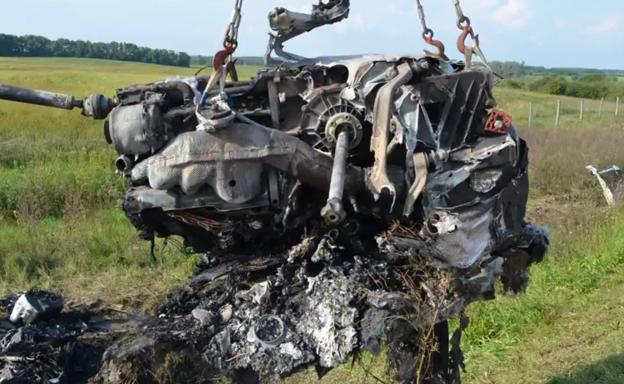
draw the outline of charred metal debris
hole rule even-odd
[[[543,259],[549,247],[546,230],[525,220],[528,191],[528,148],[513,126],[511,117],[498,109],[491,90],[499,79],[488,67],[451,61],[441,54],[390,57],[374,55],[307,59],[283,52],[283,42],[297,35],[348,16],[349,1],[321,2],[309,16],[278,8],[269,17],[274,31],[266,58],[271,64],[250,81],[224,81],[227,74],[236,79],[233,54],[236,49],[242,2],[238,1],[212,76],[169,80],[119,89],[112,100],[98,94],[79,102],[69,96],[0,85],[0,98],[64,108],[82,107],[84,115],[105,120],[105,138],[120,153],[115,166],[129,181],[122,208],[146,240],[181,235],[186,246],[204,255],[197,272],[186,285],[176,290],[154,316],[120,336],[107,349],[93,382],[207,382],[225,376],[244,383],[286,376],[313,365],[321,375],[367,350],[378,355],[385,346],[391,370],[400,382],[459,382],[463,361],[459,343],[468,321],[463,312],[472,301],[494,299],[498,279],[507,293],[519,293],[527,287],[529,266]],[[6,360],[14,329],[2,341],[1,363],[15,371],[23,361],[38,367],[45,363],[26,355],[27,360]],[[476,41],[472,49],[463,46],[465,54],[482,56],[469,21],[458,8],[458,26]],[[34,369],[29,382],[55,382]],[[59,343],[51,343],[58,357],[67,347],[64,335]],[[450,336],[449,318],[461,318],[460,327]],[[68,324],[63,335],[85,332]],[[431,30],[424,37],[434,44]],[[38,325],[34,332],[49,333]],[[30,328],[20,328],[24,338]]]
[[[64,302],[63,298],[56,294],[36,290],[32,290],[22,295],[0,299],[0,383],[6,384],[57,383],[84,383],[97,374],[102,364],[102,355],[117,334],[133,323],[126,319],[120,320],[110,314],[106,314],[99,303],[82,306],[77,306]]]

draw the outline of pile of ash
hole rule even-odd
[[[251,255],[229,256],[226,261],[205,256],[196,273],[186,285],[176,290],[144,326],[114,343],[105,354],[103,367],[95,383],[119,383],[132,379],[151,383],[156,372],[157,382],[209,382],[225,376],[236,382],[255,383],[289,375],[313,365],[321,376],[364,350],[378,355],[385,345],[391,374],[400,382],[413,383],[417,376],[440,382],[459,382],[463,359],[460,348],[461,332],[468,324],[463,311],[473,301],[494,298],[494,282],[500,277],[508,291],[522,290],[526,284],[526,272],[531,263],[541,260],[546,250],[547,236],[537,228],[526,226],[528,248],[511,252],[504,257],[492,257],[468,270],[453,268],[446,263],[420,255],[430,251],[427,244],[410,236],[410,231],[398,226],[366,243],[361,236],[340,239],[332,234],[304,238],[301,242],[279,254],[263,256]],[[447,320],[453,316],[462,319],[460,327],[450,338]]]
[[[385,346],[391,372],[399,382],[415,382],[415,377],[428,377],[431,382],[459,382],[463,358],[459,347],[462,330],[468,325],[463,310],[473,301],[493,298],[495,280],[500,277],[508,290],[523,289],[529,265],[543,258],[546,237],[533,227],[527,227],[528,248],[502,257],[491,257],[469,270],[461,270],[423,254],[430,251],[426,243],[410,236],[409,230],[396,226],[391,231],[364,243],[361,236],[341,237],[334,233],[308,237],[277,255],[232,255],[225,260],[204,255],[195,275],[183,286],[175,290],[153,316],[148,316],[136,325],[123,327],[123,332],[111,332],[110,327],[101,327],[91,311],[52,312],[18,328],[5,320],[0,325],[6,328],[0,347],[0,383],[77,383],[89,379],[89,383],[210,383],[227,377],[235,382],[254,383],[287,376],[314,365],[320,376],[366,350],[378,355]],[[447,320],[452,317],[462,318],[460,328],[450,337]],[[9,314],[13,301],[1,303]]]
[[[51,293],[36,290],[32,290],[20,296],[14,296],[0,300],[0,383],[6,384],[37,383],[85,383],[98,372],[101,366],[101,358],[111,339],[108,333],[109,326],[88,307],[75,307],[63,312],[64,303],[62,297]]]

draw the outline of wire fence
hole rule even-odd
[[[546,101],[531,101],[524,103],[514,103],[513,110],[514,119],[518,125],[524,126],[530,128],[537,126],[549,126],[556,127],[586,125],[597,123],[613,124],[624,128],[624,98],[618,98],[611,100],[604,99],[598,100],[565,98]]]

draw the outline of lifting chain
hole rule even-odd
[[[238,40],[239,30],[242,18],[242,12],[243,0],[236,0],[230,21],[226,29],[223,40],[223,47],[224,49],[216,53],[213,60],[213,68],[215,73],[222,70],[222,75],[226,77],[229,72],[233,81],[238,81],[238,77],[235,70],[235,62],[231,59],[238,46]]]
[[[438,53],[433,53],[426,51],[425,52],[427,55],[436,56],[447,60],[445,53],[445,46],[441,41],[434,39],[434,32],[427,24],[423,5],[421,0],[417,0],[418,13],[423,32],[422,31],[422,36],[426,43],[432,45],[438,49]]]
[[[427,24],[423,6],[421,0],[417,0],[418,13],[423,32],[422,36],[425,40],[429,37],[433,37],[434,33],[432,29],[429,28]]]
[[[238,44],[238,38],[239,30],[242,18],[242,10],[243,0],[236,0],[235,6],[232,15],[230,23],[227,28],[224,37],[223,46],[226,47],[230,46],[236,48]]]
[[[469,18],[465,16],[461,7],[460,0],[453,0],[457,15],[457,28],[462,29],[466,26],[470,27],[470,23],[471,23]]]
[[[229,23],[224,34],[223,43],[223,49],[217,52],[214,56],[212,65],[214,70],[210,77],[204,90],[197,104],[195,113],[198,121],[197,129],[212,132],[230,124],[235,117],[235,114],[230,107],[227,96],[224,91],[228,73],[233,81],[238,81],[238,77],[235,66],[236,60],[233,59],[233,55],[238,46],[238,38],[239,30],[242,18],[242,12],[243,0],[235,0],[235,6]],[[209,92],[218,85],[219,87],[219,95],[211,100],[211,104],[209,108],[205,108]]]
[[[465,62],[466,68],[470,68],[472,65],[472,61],[473,55],[477,55],[483,64],[489,68],[488,62],[480,47],[479,35],[475,33],[471,25],[471,20],[464,14],[459,0],[453,0],[457,16],[457,26],[462,32],[459,37],[457,43],[458,50],[465,56]],[[469,35],[472,40],[472,46],[467,46],[466,42]]]
[[[238,77],[235,65],[235,60],[233,60],[233,55],[238,46],[238,40],[239,30],[242,18],[242,12],[243,0],[235,0],[235,3],[231,18],[224,34],[223,43],[223,49],[217,52],[214,56],[212,65],[214,70],[208,81],[207,85],[198,104],[198,109],[205,104],[209,91],[213,89],[218,84],[222,93],[225,86],[226,77],[229,74],[233,81],[238,81]]]

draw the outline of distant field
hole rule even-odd
[[[615,118],[615,99],[607,99],[602,104],[602,112],[600,113],[601,100],[583,99],[584,121],[580,121],[580,113],[581,99],[563,96],[554,96],[541,93],[505,88],[496,89],[495,94],[501,107],[512,114],[515,124],[523,128],[528,124],[529,108],[529,103],[533,104],[533,127],[548,128],[554,127],[556,114],[557,102],[561,101],[561,115],[560,126],[570,128],[580,128],[593,126],[597,124],[614,127],[618,125],[621,127],[624,122],[624,104],[620,104],[620,118]],[[624,96],[621,102],[624,103]]]
[[[553,250],[548,261],[533,269],[533,282],[527,295],[473,306],[470,311],[472,324],[464,340],[468,361],[467,383],[623,383],[624,359],[621,355],[624,331],[620,323],[624,311],[624,209],[606,210],[594,181],[586,175],[583,168],[590,163],[602,166],[624,163],[624,117],[588,115],[582,123],[572,112],[565,114],[560,129],[553,129],[555,97],[507,89],[497,89],[500,107],[514,114],[519,130],[532,147],[531,181],[533,186],[529,215],[535,221],[548,224],[553,231]],[[149,245],[139,239],[119,208],[124,181],[113,172],[114,151],[103,141],[101,123],[84,119],[78,111],[67,112],[0,101],[0,295],[35,286],[59,289],[78,301],[102,298],[112,305],[149,308],[159,301],[170,288],[185,280],[193,269],[195,258],[186,254],[172,242],[164,249],[158,244],[156,266],[149,263]],[[115,89],[129,84],[150,82],[170,77],[191,75],[195,70],[143,64],[72,59],[0,59],[0,82],[70,93],[80,97],[96,92],[112,95]],[[347,366],[329,375],[323,382],[346,383],[376,382],[357,367],[352,371]],[[533,102],[536,114],[533,129],[527,130],[528,102]],[[292,380],[297,383],[313,382],[310,375],[301,375]],[[383,374],[380,360],[372,361],[371,368],[378,374]],[[563,97],[565,105],[576,106],[580,100]],[[243,76],[251,76],[254,68],[242,68]]]

